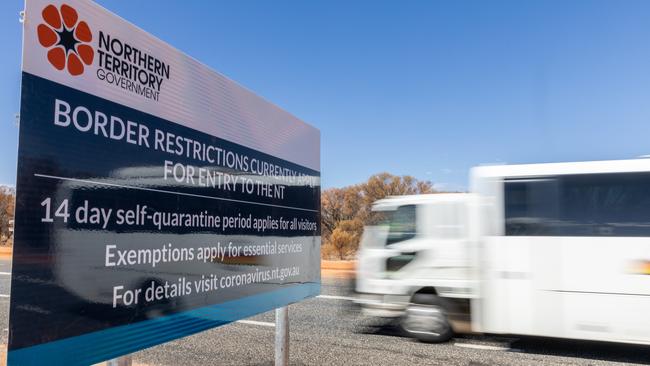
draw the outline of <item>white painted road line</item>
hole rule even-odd
[[[356,299],[353,297],[342,296],[328,295],[317,295],[318,298],[328,299],[341,300],[347,300],[352,301]]]
[[[244,324],[261,326],[270,327],[275,327],[275,323],[249,320],[240,320],[235,322]],[[316,297],[325,299],[344,300],[354,300],[354,298],[350,297],[341,296],[327,295],[319,295]]]
[[[257,321],[247,320],[240,320],[236,322],[239,323],[253,325],[263,326],[270,327],[275,327],[275,323]]]
[[[11,275],[11,272],[0,272],[0,275]]]
[[[510,350],[510,347],[494,346],[477,344],[461,343],[456,342],[454,345],[459,347],[483,350],[504,351]]]

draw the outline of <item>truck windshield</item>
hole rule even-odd
[[[396,211],[384,211],[390,215],[387,219],[386,223],[389,227],[389,231],[386,245],[388,245],[414,238],[416,234],[416,205],[406,205],[398,207]]]

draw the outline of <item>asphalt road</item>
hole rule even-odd
[[[446,344],[424,344],[401,336],[397,327],[390,322],[361,316],[349,303],[350,287],[348,280],[337,278],[324,278],[320,297],[290,306],[290,364],[295,365],[464,365],[472,366],[495,365],[597,365],[650,364],[650,347],[528,338],[518,339],[485,335],[461,336]],[[272,365],[274,357],[274,313],[270,312],[242,321],[211,330],[135,353],[133,359],[136,365]],[[0,260],[0,316],[1,342],[6,344],[7,337],[9,280],[10,262]]]

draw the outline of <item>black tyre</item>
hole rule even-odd
[[[439,343],[449,341],[454,335],[453,329],[448,319],[448,315],[443,302],[440,298],[432,294],[415,294],[411,300],[405,314],[401,320],[401,328],[407,335],[423,342],[432,343]]]

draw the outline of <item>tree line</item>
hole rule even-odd
[[[13,226],[15,202],[15,191],[13,188],[5,186],[0,186],[0,245],[12,245],[13,239]]]
[[[390,196],[435,193],[433,185],[430,181],[421,181],[411,176],[397,176],[384,172],[370,177],[366,182],[341,188],[330,188],[323,191],[321,197],[321,231],[322,239],[321,254],[324,259],[351,259],[356,253],[363,230],[364,225],[370,224],[372,203],[378,200]]]

